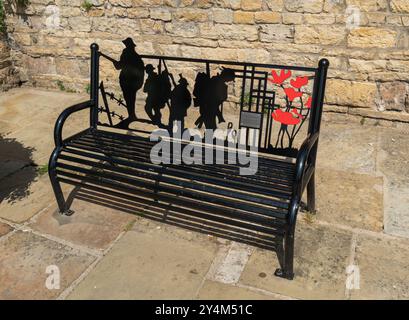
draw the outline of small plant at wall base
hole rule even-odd
[[[57,80],[56,83],[58,87],[61,91],[65,91],[66,89],[62,81],[61,80]]]
[[[92,2],[91,2],[88,0],[84,0],[82,4],[81,3],[81,7],[87,12],[90,11],[93,6]]]
[[[37,166],[36,170],[38,175],[41,176],[47,173],[48,173],[48,164],[44,164],[44,165]]]

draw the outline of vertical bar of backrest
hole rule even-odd
[[[326,59],[320,59],[319,66],[315,74],[315,78],[313,92],[313,99],[311,109],[311,114],[309,122],[309,128],[308,130],[309,134],[313,134],[319,131],[323,108],[325,92],[327,73],[329,65],[329,61]]]
[[[98,119],[98,112],[99,82],[99,47],[95,42],[91,46],[91,67],[90,100],[92,101],[92,105],[90,111],[90,125],[93,129],[97,127]]]
[[[324,101],[327,73],[329,65],[329,61],[326,59],[320,59],[318,71],[316,74],[316,80],[314,83],[314,94],[312,107],[312,112],[310,120],[309,133],[312,134],[319,132],[320,128],[322,114]],[[314,146],[311,150],[309,156],[309,161],[312,166],[315,166],[317,156],[318,144],[318,139]],[[308,191],[308,197],[315,199],[315,192],[313,187],[311,190],[314,191]],[[311,179],[313,186],[314,184],[314,174]]]

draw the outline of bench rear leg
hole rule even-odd
[[[52,154],[50,158],[48,170],[50,181],[53,189],[60,213],[69,216],[73,214],[74,213],[73,211],[68,209],[66,201],[65,201],[60,182],[57,179],[56,168],[56,164],[58,156],[60,152],[58,149],[55,149]]]
[[[314,172],[311,177],[309,182],[307,186],[307,209],[310,213],[314,213],[316,212],[315,203],[315,172]]]

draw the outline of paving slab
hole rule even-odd
[[[16,223],[24,222],[48,206],[55,199],[47,175],[39,176],[38,177],[36,168],[30,166],[0,180],[0,217]]]
[[[40,165],[46,164],[53,148],[53,131],[54,125],[60,112],[71,105],[87,99],[86,95],[54,91],[48,91],[37,89],[21,88],[5,93],[0,99],[0,117],[7,126],[0,132],[7,133],[4,138],[13,139],[26,148],[31,148],[33,160]],[[87,127],[84,125],[89,123],[88,113],[81,113],[83,119],[74,121],[68,120],[65,134],[71,134]]]
[[[82,272],[92,263],[94,257],[58,243],[36,235],[30,232],[23,232],[19,231],[14,234],[4,239],[0,239],[0,300],[11,299],[52,299],[56,297],[75,280],[79,277]],[[46,272],[48,267],[53,265],[57,266],[60,273],[60,288],[51,290],[47,288],[46,283],[47,279],[51,274]]]
[[[17,88],[2,94],[0,98],[0,118],[4,121],[23,127],[32,124],[36,125],[42,119],[48,116],[56,116],[65,108],[71,105],[87,99],[87,95],[83,94],[70,93],[59,91],[54,91],[44,90],[37,88]]]
[[[31,126],[28,128],[24,128],[17,131],[13,132],[5,137],[14,139],[20,143],[26,148],[33,150],[32,153],[32,158],[33,162],[39,165],[47,164],[49,156],[50,156],[54,148],[53,128],[53,124],[49,123],[37,122],[36,124]]]
[[[13,140],[17,143],[21,144],[22,148],[27,150],[31,150],[31,158],[33,162],[39,165],[47,165],[50,156],[55,147],[54,142],[54,125],[58,115],[54,115],[50,120],[44,120],[38,121],[34,124],[19,130],[13,132],[5,136],[5,139]],[[67,124],[64,128],[63,133],[63,137],[68,137],[89,127],[89,120],[88,116],[89,112],[76,115],[71,119],[67,120]],[[7,157],[14,159],[18,157],[17,152],[7,154]]]
[[[217,245],[205,235],[193,235],[197,241],[188,240],[192,234],[178,228],[156,224],[150,224],[150,226],[143,227],[137,222],[134,229],[128,232],[115,244],[111,250],[89,275],[82,281],[69,297],[69,299],[192,299],[199,289],[217,251]],[[186,233],[186,237],[180,237],[181,232]]]
[[[378,128],[366,126],[361,126],[354,124],[331,124],[327,123],[322,125],[318,150],[317,166],[338,170],[342,170],[363,173],[376,173],[376,154],[377,136]]]
[[[400,236],[404,237],[409,238],[409,186],[405,187],[397,185],[395,181],[389,181],[387,185],[385,192],[385,206],[384,210],[385,214],[384,220],[385,228],[385,232],[388,234]]]
[[[0,120],[0,136],[11,133],[11,132],[20,129],[18,128],[22,128],[19,125],[15,124],[2,120]]]
[[[7,224],[3,223],[0,222],[0,237],[5,235],[12,231],[13,229],[12,227]]]
[[[384,220],[386,233],[400,236],[409,237],[409,134],[394,129],[390,129],[384,131],[380,138],[380,149],[378,159],[378,170],[385,176],[385,195],[384,199],[385,205],[385,216]]]
[[[387,130],[383,130],[379,140],[379,148],[380,148],[378,160],[378,170],[384,174],[388,181],[394,181],[400,185],[409,186],[409,133],[400,131],[395,129],[389,129]]]
[[[241,287],[233,285],[228,285],[223,283],[207,280],[206,280],[203,285],[198,294],[197,298],[201,300],[278,300],[277,296],[267,294]]]
[[[409,299],[409,240],[405,239],[392,239],[360,235],[357,240],[355,264],[359,267],[360,273],[360,290],[350,290],[351,298],[354,299]]]
[[[266,250],[256,249],[251,256],[244,270],[240,279],[240,283],[272,292],[296,298],[305,299],[343,299],[345,296],[345,269],[348,264],[348,260],[351,244],[351,234],[344,231],[340,231],[324,226],[310,225],[300,222],[296,232],[294,264],[295,279],[291,281],[274,276],[275,269],[279,267],[276,255]]]
[[[0,118],[4,121],[17,125],[20,127],[24,127],[32,123],[34,118],[46,113],[47,95],[50,99],[51,94],[44,91],[46,96],[44,96],[39,89],[37,92],[32,89],[25,89],[21,89],[13,90],[4,94],[0,97]]]
[[[76,212],[71,216],[64,216],[59,213],[56,204],[50,207],[37,217],[30,227],[43,233],[52,235],[76,244],[98,249],[106,249],[131,222],[135,220],[135,216],[121,212],[117,210],[78,199],[74,199],[70,208]]]
[[[319,168],[316,174],[316,191],[317,219],[328,222],[379,232],[383,230],[383,181],[382,177],[376,177],[372,175],[355,173],[330,169]]]

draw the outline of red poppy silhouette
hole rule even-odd
[[[268,80],[274,84],[276,84],[280,85],[286,80],[291,77],[292,74],[290,70],[286,71],[287,70],[281,70],[279,76],[275,70],[272,70],[271,73],[273,78],[268,78]]]
[[[293,112],[285,112],[280,109],[278,109],[272,113],[272,118],[276,121],[280,122],[284,125],[295,125],[300,123],[301,121],[299,117],[302,117],[295,108],[291,111]],[[294,109],[296,111],[294,114]]]
[[[293,108],[291,112],[300,119],[304,119],[304,116],[300,114],[296,108]]]
[[[290,83],[293,87],[299,89],[304,86],[307,85],[309,80],[307,76],[303,77],[297,77],[296,80],[291,80]]]
[[[305,106],[309,109],[311,108],[312,101],[312,97],[309,97],[306,103],[305,102]]]
[[[291,102],[294,101],[295,98],[300,97],[301,97],[303,93],[295,90],[292,88],[284,88],[284,91],[287,96]]]

